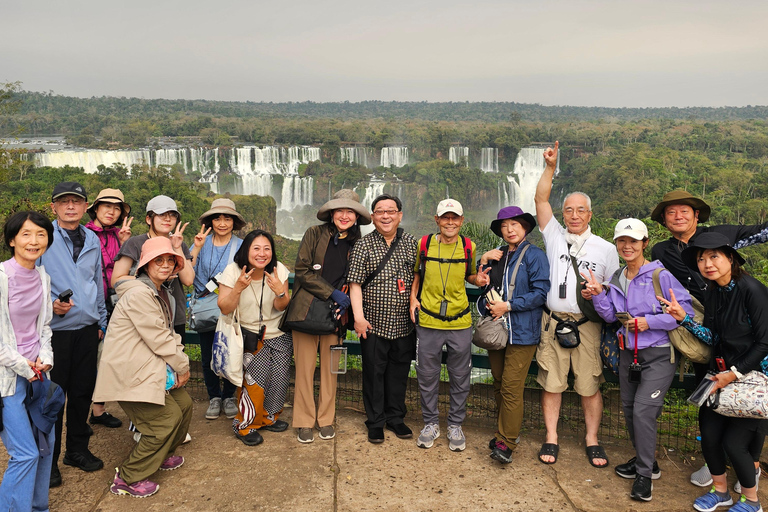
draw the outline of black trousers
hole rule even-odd
[[[367,428],[382,428],[385,423],[394,424],[402,423],[407,411],[405,403],[405,395],[407,387],[407,381],[411,361],[415,356],[415,342],[416,338],[415,331],[405,337],[394,339],[388,339],[369,333],[366,339],[361,339],[361,347],[363,374],[363,398],[367,417],[366,424]]]
[[[88,450],[89,436],[87,421],[96,378],[99,324],[94,324],[77,330],[52,332],[52,345],[54,356],[54,365],[50,373],[51,380],[61,387],[67,397],[66,406],[59,412],[56,424],[56,436],[53,463],[57,464],[61,451],[61,438],[64,413],[66,408],[67,424],[66,449],[70,452],[82,452]]]
[[[702,451],[710,471],[714,475],[719,475],[726,472],[726,455],[729,460],[742,486],[748,488],[755,486],[756,479],[754,462],[760,458],[755,458],[754,451],[759,440],[761,449],[765,435],[760,433],[762,420],[747,418],[737,418],[727,417],[716,413],[706,406],[702,406],[700,410],[699,419],[701,436]],[[757,450],[758,457],[761,450]]]

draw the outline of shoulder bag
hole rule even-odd
[[[569,254],[576,277],[576,297],[578,306],[582,313],[589,321],[603,323],[604,321],[596,311],[593,302],[584,298],[581,293],[585,286],[585,282],[579,272],[576,258],[573,256]],[[570,245],[567,246],[570,252]]]
[[[239,309],[235,309],[230,315],[220,315],[216,326],[212,350],[211,367],[215,374],[228,380],[237,387],[242,386],[243,380],[243,333],[239,321]]]
[[[724,416],[742,418],[764,419],[768,418],[768,377],[761,370],[755,370],[748,373],[741,379],[733,382],[718,390],[707,399],[706,404],[715,412]]]
[[[199,332],[209,332],[215,329],[220,315],[220,310],[217,304],[218,298],[218,293],[214,292],[209,292],[205,295],[194,299],[190,305],[190,312],[189,325],[190,329]],[[236,250],[236,244],[232,244],[228,258],[229,264],[233,261]]]

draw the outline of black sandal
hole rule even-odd
[[[550,465],[556,463],[558,458],[559,450],[559,445],[554,443],[543,443],[538,454],[539,460],[542,463]],[[555,459],[552,461],[544,461],[541,457],[545,455],[547,456],[551,456]]]
[[[608,459],[605,451],[603,447],[599,445],[595,445],[591,446],[586,446],[586,454],[591,465],[597,468],[604,468],[608,466]],[[594,462],[595,459],[603,459],[607,462],[603,465],[599,465]]]

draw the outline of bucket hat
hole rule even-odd
[[[730,256],[741,264],[745,264],[745,259],[731,246],[728,238],[724,234],[713,232],[704,232],[699,235],[682,251],[681,256],[684,263],[691,269],[698,272],[697,255],[700,251],[710,249],[719,250]]]
[[[125,202],[124,195],[120,190],[107,188],[100,191],[96,198],[86,211],[93,221],[96,217],[96,209],[99,203],[121,204],[121,214],[115,224],[122,222],[124,218],[130,215],[131,210],[131,206]]]
[[[537,225],[535,218],[530,213],[526,213],[520,208],[516,206],[510,206],[500,209],[495,220],[491,223],[490,230],[498,236],[503,238],[500,228],[503,220],[512,219],[525,221],[529,226],[526,231],[526,235],[530,233]]]
[[[172,243],[168,237],[158,236],[147,239],[142,246],[140,258],[139,262],[137,266],[136,273],[147,264],[159,256],[166,255],[173,255],[176,260],[176,268],[179,269],[183,268],[185,264],[184,257],[173,250]]]
[[[229,215],[234,219],[233,228],[236,232],[244,227],[246,223],[242,215],[236,211],[236,205],[231,199],[225,198],[218,198],[213,201],[209,210],[202,214],[199,218],[199,221],[202,225],[208,217],[216,217],[221,214]]]
[[[359,196],[354,190],[348,189],[342,189],[334,194],[333,198],[321,206],[317,214],[317,218],[324,222],[331,222],[332,210],[347,208],[355,211],[358,215],[358,224],[363,225],[367,225],[371,223],[371,213],[360,203]]]
[[[682,189],[678,189],[667,193],[663,197],[661,202],[656,206],[651,214],[651,219],[664,226],[664,211],[667,206],[674,204],[682,204],[687,205],[694,209],[699,211],[698,222],[704,222],[708,220],[711,212],[709,205],[701,199]]]

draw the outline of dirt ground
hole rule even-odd
[[[176,510],[189,511],[436,511],[471,510],[554,511],[692,511],[692,500],[705,491],[690,484],[688,475],[704,461],[684,459],[673,453],[659,455],[662,479],[654,481],[653,501],[644,504],[628,498],[631,481],[617,477],[611,467],[632,457],[630,446],[622,440],[606,445],[611,468],[595,469],[587,463],[583,440],[562,438],[559,459],[556,465],[543,465],[535,459],[544,435],[539,431],[525,433],[511,464],[503,466],[489,458],[488,444],[492,428],[465,427],[467,450],[457,453],[449,451],[443,421],[441,436],[430,450],[418,449],[414,440],[400,440],[387,430],[385,443],[378,445],[368,443],[362,413],[344,408],[337,413],[337,436],[332,440],[300,445],[292,428],[282,433],[265,432],[263,445],[247,448],[232,434],[231,423],[223,417],[212,421],[204,419],[207,402],[196,400],[191,430],[192,442],[178,449],[187,462],[173,472],[159,472],[152,478],[160,484],[159,493],[144,500],[112,495],[108,490],[114,470],[135,445],[127,428],[111,429],[96,425],[90,449],[105,462],[105,469],[90,474],[60,463],[63,485],[50,491],[52,512],[110,511],[143,512]],[[107,410],[128,423],[118,405],[108,402]],[[0,470],[4,471],[8,454],[0,453]],[[287,408],[282,418],[290,421],[291,409]],[[416,431],[421,425],[411,419],[410,426]]]

